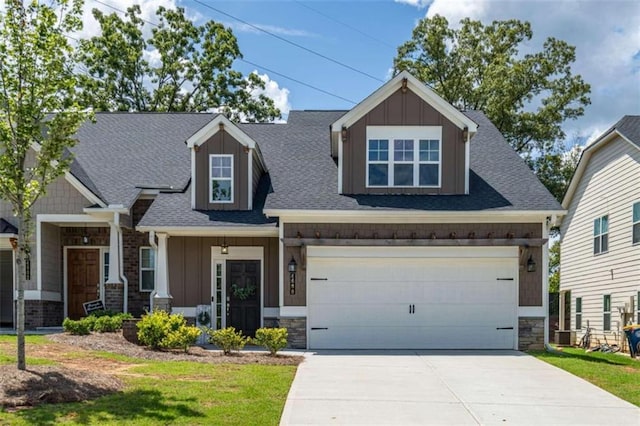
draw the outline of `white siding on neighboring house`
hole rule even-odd
[[[632,295],[637,309],[637,295],[640,290],[640,244],[632,245],[632,203],[640,201],[640,150],[618,137],[592,153],[574,194],[561,227],[561,291],[571,290],[571,330],[575,329],[575,297],[582,297],[582,331],[586,331],[587,321],[597,334],[603,334],[603,295],[611,294],[611,332],[619,332],[623,326],[618,309],[630,301]],[[608,214],[608,252],[594,255],[593,241],[594,233],[594,219]]]

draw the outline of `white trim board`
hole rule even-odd
[[[212,120],[190,137],[186,141],[188,147],[191,148],[203,144],[218,132],[222,130],[228,133],[241,144],[252,149],[256,147],[255,141],[222,114],[217,114]]]

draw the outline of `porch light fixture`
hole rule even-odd
[[[341,129],[341,137],[343,142],[347,140],[348,138],[348,132],[347,127],[343,126]]]
[[[297,264],[293,256],[288,264],[289,278],[289,291],[290,295],[295,295],[296,289],[296,278]]]
[[[224,255],[228,255],[229,253],[229,248],[227,243],[226,242],[226,238],[223,238],[223,241],[221,247],[221,254]]]
[[[82,244],[84,245],[88,245],[89,243],[89,237],[87,232],[87,228],[85,225],[84,230],[84,231],[82,239]]]
[[[530,255],[527,262],[527,271],[530,272],[535,272],[536,270],[536,262],[533,260],[532,255]]]

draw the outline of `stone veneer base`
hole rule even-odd
[[[544,350],[544,317],[520,317],[518,321],[518,350],[524,351],[527,350]]]

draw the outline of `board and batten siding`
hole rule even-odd
[[[212,267],[212,247],[220,246],[223,242],[223,238],[213,237],[185,237],[173,236],[168,239],[169,291],[173,298],[172,305],[183,307],[194,307],[198,305],[211,303]],[[264,250],[264,307],[279,307],[278,284],[278,252],[279,248],[278,239],[265,237],[255,238],[227,237],[224,241],[231,247],[237,246],[248,247],[262,246]]]
[[[619,137],[606,144],[593,153],[568,207],[568,214],[562,221],[561,261],[560,265],[561,291],[571,291],[571,330],[576,328],[575,297],[582,297],[582,331],[586,330],[587,321],[597,334],[603,333],[603,295],[611,294],[611,331],[618,331],[623,325],[617,307],[624,307],[633,295],[637,310],[637,293],[640,289],[640,244],[632,245],[632,204],[640,201],[640,150]],[[608,253],[593,255],[593,223],[595,219],[605,215],[609,216]]]
[[[343,144],[343,194],[465,194],[465,143],[462,130],[441,114],[416,94],[409,89],[405,94],[399,89],[348,128],[348,139]],[[366,132],[367,126],[442,126],[441,157],[441,173],[442,179],[440,188],[410,188],[386,187],[366,188],[367,153]]]
[[[245,147],[231,135],[225,131],[218,131],[211,138],[201,145],[200,145],[196,154],[196,187],[195,208],[201,210],[248,210],[248,157],[249,153],[245,151]],[[224,154],[233,155],[233,203],[210,203],[210,154]]]

